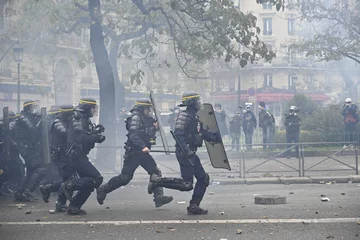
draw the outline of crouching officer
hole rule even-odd
[[[54,192],[58,192],[58,198],[56,204],[56,212],[65,212],[67,208],[66,203],[67,199],[61,188],[61,184],[69,179],[73,176],[74,172],[72,167],[67,156],[66,155],[68,130],[73,117],[74,117],[74,105],[60,105],[59,109],[56,117],[51,124],[49,130],[50,147],[51,159],[51,164],[55,166],[57,171],[61,178],[62,179],[53,181],[49,184],[44,185],[40,186],[40,189],[44,202],[49,202],[50,194]]]
[[[90,162],[87,156],[96,143],[101,143],[105,140],[105,136],[101,134],[105,129],[102,125],[94,126],[90,119],[92,117],[97,113],[97,105],[96,100],[89,98],[82,98],[79,103],[70,122],[67,138],[68,149],[67,152],[68,157],[75,174],[79,175],[78,179],[73,177],[61,185],[63,191],[70,203],[67,209],[67,214],[72,215],[83,215],[87,212],[81,209],[82,206],[90,196],[92,191],[100,186],[103,180],[103,178],[99,172]],[[74,198],[73,196],[73,191],[78,191]]]
[[[155,175],[161,178],[161,172],[157,166],[156,162],[150,154],[151,145],[155,145],[155,137],[157,126],[157,122],[150,116],[152,104],[148,99],[140,99],[135,102],[135,106],[131,111],[131,116],[127,118],[126,123],[127,135],[128,139],[125,145],[126,151],[124,157],[124,162],[121,174],[110,179],[109,182],[101,186],[97,190],[97,200],[102,206],[107,194],[122,186],[127,185],[131,180],[136,169],[140,166],[144,168],[150,176]],[[163,196],[163,188],[158,187],[153,190],[155,206],[160,207],[165,204],[169,203],[174,199],[170,196]]]
[[[39,114],[39,105],[34,101],[26,101],[23,105],[23,111],[21,111],[20,117],[16,120],[15,137],[18,144],[20,154],[24,158],[26,167],[26,175],[21,185],[14,194],[14,201],[29,201],[33,196],[32,194],[46,175],[46,171],[41,154],[42,150],[41,129],[41,123],[40,125],[41,117]]]
[[[200,109],[202,105],[200,99],[200,95],[194,92],[189,92],[184,94],[183,93],[181,106],[187,106],[186,110],[182,111],[176,121],[175,128],[174,137],[176,141],[176,156],[180,166],[181,174],[182,178],[160,178],[155,175],[151,177],[151,182],[148,188],[149,193],[158,186],[183,191],[191,191],[193,188],[193,179],[195,175],[197,181],[195,186],[190,204],[187,208],[187,213],[190,215],[208,214],[207,210],[200,208],[200,204],[210,181],[210,177],[205,171],[201,163],[199,158],[196,154],[197,148],[202,146],[203,139],[210,142],[221,142],[221,137],[219,133],[211,133],[204,130],[201,123],[198,118],[197,113]]]
[[[292,143],[297,143],[299,142],[300,132],[301,119],[298,115],[298,108],[295,106],[291,106],[288,115],[286,115],[285,122],[284,124],[286,128],[286,135],[287,143],[291,144]],[[291,156],[291,151],[292,145],[288,145],[287,150],[287,158],[289,159]],[[297,144],[295,148],[296,154],[296,158],[299,158],[299,147]]]

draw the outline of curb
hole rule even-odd
[[[360,175],[351,175],[347,176],[331,176],[297,177],[275,177],[253,178],[243,178],[233,179],[229,180],[229,179],[224,180],[218,179],[213,179],[210,185],[241,185],[248,184],[246,185],[261,184],[282,184],[286,185],[293,184],[327,184],[332,183],[330,184],[337,183],[360,183]],[[140,180],[133,179],[127,186],[147,186],[149,181],[144,179]],[[108,181],[107,177],[104,181]]]

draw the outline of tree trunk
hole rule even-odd
[[[100,123],[106,127],[105,132],[106,140],[99,146],[103,147],[108,146],[113,146],[116,141],[115,112],[115,92],[113,72],[108,57],[108,53],[105,46],[101,21],[100,0],[88,0],[89,12],[91,21],[90,22],[90,44],[92,51],[97,73],[99,79],[100,99]],[[102,170],[113,170],[116,162],[116,148],[98,148],[96,162],[98,167]]]
[[[126,132],[124,119],[120,115],[121,108],[125,107],[125,89],[119,78],[118,71],[117,63],[118,57],[118,53],[119,47],[121,42],[119,40],[115,39],[111,39],[111,41],[109,53],[109,59],[112,69],[114,78],[115,90],[115,111],[116,109],[115,116],[117,120],[116,123],[116,134],[117,132],[116,141],[116,145],[118,146],[122,146],[126,140],[126,136],[127,132]]]

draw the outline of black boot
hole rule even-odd
[[[39,200],[37,196],[33,195],[29,190],[26,190],[24,193],[25,197],[26,195],[28,199],[29,198],[31,200]]]
[[[68,210],[66,211],[68,215],[86,215],[87,213],[86,211],[79,208],[71,207],[70,206],[66,209]]]
[[[173,197],[171,196],[163,196],[163,197],[156,199],[154,199],[155,204],[156,208],[158,208],[166,204],[170,203],[173,199]]]
[[[67,211],[67,207],[66,204],[63,204],[59,202],[56,202],[56,206],[55,211],[58,212],[65,212]]]
[[[96,192],[97,194],[97,200],[100,205],[103,205],[104,201],[106,198],[108,191],[107,192],[108,188],[108,186],[109,185],[105,184],[97,188]]]
[[[204,215],[208,214],[208,210],[203,209],[198,206],[199,205],[195,203],[191,203],[187,209],[187,214],[190,215]]]
[[[46,203],[50,202],[49,201],[50,195],[51,194],[50,189],[50,185],[42,185],[39,187],[42,197],[43,201]]]
[[[15,192],[14,197],[14,201],[19,202],[28,202],[31,200],[24,194],[20,194],[22,193]]]
[[[68,180],[68,181],[61,184],[61,187],[66,197],[70,202],[73,201],[73,184],[71,180]]]

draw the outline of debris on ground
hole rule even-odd
[[[220,185],[220,182],[212,182],[212,185]]]
[[[214,195],[214,192],[209,192],[209,195]]]
[[[27,214],[31,214],[32,213],[31,210],[28,210],[24,213]]]
[[[55,210],[49,210],[49,214],[55,214]]]
[[[164,233],[164,231],[160,230],[156,230],[156,233]]]
[[[245,205],[241,205],[241,208],[245,208]]]
[[[320,195],[321,197],[325,197],[325,195],[323,194]]]
[[[22,209],[22,206],[18,206],[17,209],[20,210]]]
[[[187,202],[183,201],[179,201],[176,203],[181,204],[185,204]]]
[[[289,192],[290,195],[294,194],[294,192]]]
[[[334,236],[330,235],[325,238],[327,239],[334,239]]]
[[[329,202],[330,200],[330,199],[326,197],[322,197],[321,200],[323,202]]]
[[[226,212],[221,212],[220,215],[224,215],[225,213]]]
[[[233,175],[229,175],[226,177],[231,178],[235,178],[235,176]]]
[[[90,228],[93,228],[95,226],[91,225],[90,224]]]
[[[318,211],[316,211],[315,214],[318,214]]]
[[[237,229],[236,233],[239,234],[243,233],[242,232],[242,230],[241,229]]]
[[[172,227],[168,227],[166,228],[170,231],[175,231],[176,229]]]
[[[273,175],[269,173],[265,173],[265,175],[264,173],[262,177],[273,177]]]
[[[319,181],[319,184],[325,184],[325,181]]]
[[[40,219],[36,219],[37,222],[40,222]]]
[[[345,193],[341,193],[341,195],[345,195]]]

